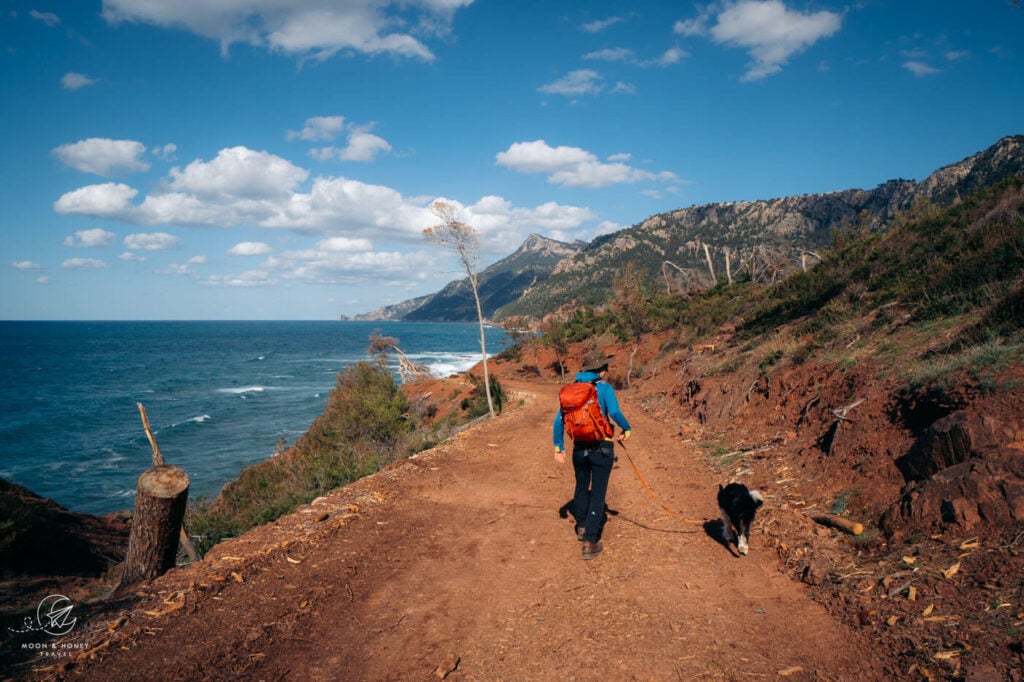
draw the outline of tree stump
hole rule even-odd
[[[180,531],[185,512],[190,481],[186,472],[180,467],[168,465],[158,465],[147,470],[139,476],[127,556],[120,584],[126,585],[158,577],[175,565]]]

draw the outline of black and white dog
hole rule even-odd
[[[747,555],[748,549],[749,531],[757,510],[763,503],[763,496],[755,490],[750,490],[743,484],[733,482],[724,487],[720,483],[717,498],[722,520],[725,540],[728,544],[735,540],[740,554]]]

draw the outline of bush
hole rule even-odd
[[[389,370],[382,364],[360,362],[347,368],[340,373],[325,410],[291,449],[243,470],[236,480],[226,485],[216,501],[199,500],[190,507],[186,521],[190,534],[199,537],[200,550],[204,551],[224,538],[241,534],[253,527],[269,522],[334,489],[377,471],[390,462],[407,454],[404,445],[411,427],[406,415],[409,406],[405,395],[398,389]]]

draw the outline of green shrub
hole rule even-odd
[[[398,388],[389,370],[382,364],[361,362],[347,368],[340,373],[325,410],[290,450],[243,470],[237,479],[224,487],[216,501],[199,500],[191,505],[186,521],[190,534],[200,537],[199,546],[204,551],[223,538],[241,534],[253,527],[273,520],[333,489],[373,473],[392,461],[408,454],[410,425],[407,414],[409,407],[406,397]]]

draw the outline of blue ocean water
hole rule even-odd
[[[245,467],[273,455],[280,439],[291,445],[323,410],[338,373],[349,364],[368,358],[369,337],[374,332],[397,338],[399,347],[412,359],[441,377],[470,367],[480,359],[479,325],[451,323],[294,321],[225,322],[0,322],[0,477],[28,488],[72,510],[96,514],[132,508],[137,476],[152,464],[152,453],[136,403],[142,403],[165,461],[183,467],[191,478],[190,497],[212,497]],[[502,329],[487,328],[487,353],[496,354],[509,342]]]

